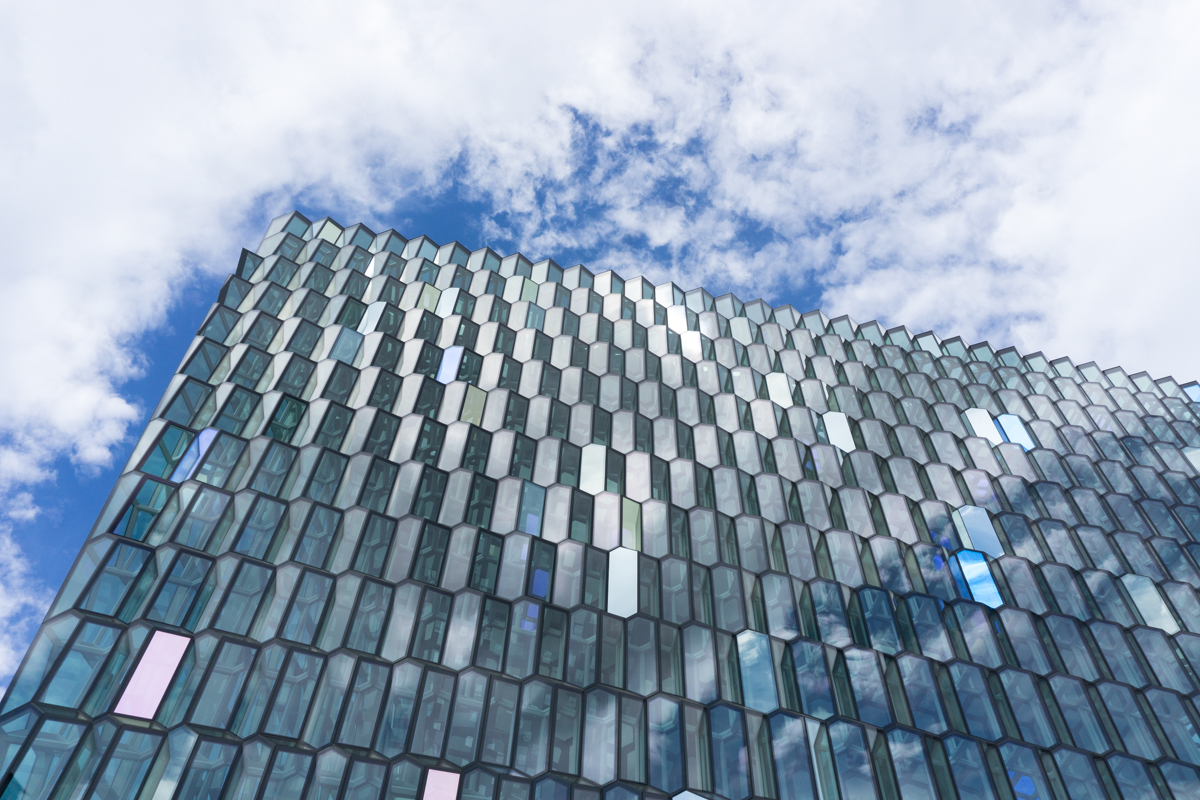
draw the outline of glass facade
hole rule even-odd
[[[243,252],[148,424],[0,706],[0,798],[274,800],[650,800],[682,795],[737,800],[1180,800],[1200,796],[1200,386],[923,334],[753,302],[476,250],[290,215],[274,220],[257,252]]]

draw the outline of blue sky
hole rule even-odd
[[[349,5],[296,0],[285,7],[231,1],[179,7],[140,1],[90,6],[51,1],[0,6],[0,332],[0,682],[6,680],[184,347],[240,247],[256,244],[270,217],[288,209],[510,252],[696,286],[924,330],[1188,380],[1200,375],[1200,350],[1194,347],[1194,298],[1200,294],[1200,148],[1200,5],[1172,0],[889,4],[881,1],[736,4],[610,2],[599,8],[528,2],[489,6],[371,0]]]

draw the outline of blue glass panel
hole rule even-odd
[[[1030,748],[1007,742],[999,748],[1016,800],[1054,800],[1054,796],[1051,792],[1035,751]]]
[[[829,724],[829,737],[837,771],[838,781],[844,797],[866,800],[878,800],[869,753],[864,732],[860,726],[840,720]]]
[[[952,735],[943,740],[952,775],[960,797],[982,800],[996,800],[996,795],[982,754],[976,742],[961,736]]]
[[[1055,751],[1054,758],[1069,794],[1071,800],[1093,800],[1107,796],[1094,767],[1092,759],[1088,754],[1064,748]]]
[[[988,566],[987,560],[983,553],[969,550],[962,550],[952,557],[954,562],[958,567],[963,581],[969,591],[963,591],[964,596],[969,596],[979,602],[992,608],[999,608],[1004,602]]]
[[[987,510],[981,507],[965,505],[957,509],[952,516],[964,545],[984,552],[996,558],[1004,556],[1005,552],[1000,542]]]
[[[998,740],[1003,734],[995,710],[992,703],[984,672],[977,666],[961,662],[957,662],[949,666],[949,670],[961,709],[970,733],[975,736],[991,740]]]
[[[1145,691],[1145,696],[1172,747],[1180,759],[1194,765],[1200,765],[1200,736],[1191,717],[1186,711],[1178,695],[1154,687]]]
[[[709,711],[712,747],[714,791],[730,800],[742,800],[750,795],[748,764],[742,713],[730,706],[718,705]]]
[[[948,726],[942,704],[929,663],[924,659],[906,653],[897,660],[910,710],[917,727],[936,735],[945,732]]]
[[[1055,675],[1049,679],[1051,690],[1076,746],[1098,754],[1106,752],[1110,746],[1107,736],[1091,704],[1084,686],[1079,680],[1060,675]]]
[[[1138,760],[1117,754],[1112,754],[1106,760],[1114,780],[1124,800],[1159,800],[1159,796],[1144,764]]]
[[[827,668],[824,649],[820,643],[801,639],[793,643],[791,650],[793,658],[796,680],[804,713],[824,720],[836,713],[832,690]]]
[[[436,377],[437,381],[443,384],[451,383],[457,379],[460,366],[463,358],[464,348],[461,346],[453,346],[446,349],[443,353],[442,360],[439,366]]]
[[[887,726],[892,720],[886,693],[876,654],[871,651],[858,648],[848,648],[844,654],[847,671],[849,676],[859,719],[872,725],[879,727]]]
[[[542,517],[546,494],[546,489],[526,480],[523,485],[520,508],[518,518],[518,530],[534,536],[539,536],[541,531]]]
[[[778,704],[771,653],[770,641],[766,635],[752,631],[744,631],[737,636],[737,643],[744,701],[745,705],[763,713],[769,713],[778,708]]]
[[[1021,418],[1013,414],[1001,414],[996,419],[996,425],[1004,440],[1018,444],[1026,451],[1031,450],[1037,447],[1032,437],[1026,429]]]
[[[921,736],[905,729],[897,728],[888,732],[887,737],[889,751],[893,762],[902,800],[937,800],[938,796],[934,784],[934,779],[925,753]]]
[[[776,782],[781,800],[816,800],[815,790],[804,721],[780,711],[769,718]]]
[[[656,788],[672,794],[682,789],[684,784],[682,742],[682,729],[679,704],[665,697],[660,696],[648,701],[648,729],[649,783]]]

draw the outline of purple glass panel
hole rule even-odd
[[[460,774],[430,769],[427,773],[425,787],[422,800],[456,800]]]
[[[147,647],[115,709],[115,713],[148,719],[153,717],[189,643],[190,638],[157,630]]]
[[[171,482],[180,483],[189,479],[211,444],[216,437],[219,431],[213,428],[203,429],[191,444],[170,478]]]

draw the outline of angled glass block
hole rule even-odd
[[[153,796],[310,796],[455,800],[632,800],[659,795],[780,798],[1092,797],[1196,794],[1195,693],[1200,660],[1200,392],[1194,384],[1007,348],[824,315],[540,261],[288,214],[272,222],[257,254],[244,250],[104,507],[0,708],[3,771],[33,794],[126,796],[155,780]],[[153,729],[124,727],[118,720],[154,717]]]

